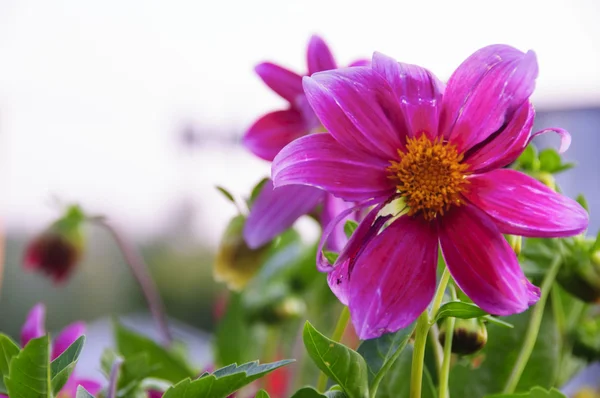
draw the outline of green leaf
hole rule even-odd
[[[143,381],[149,377],[152,373],[160,368],[160,366],[151,364],[150,359],[147,353],[140,353],[130,357],[126,360],[122,359],[123,361],[120,370],[117,386],[117,390],[120,396],[126,396],[139,388]],[[104,374],[109,377],[113,364],[120,356],[110,349],[106,349],[103,353],[101,359],[101,367]]]
[[[125,361],[129,361],[133,357],[143,354],[147,355],[150,366],[157,367],[148,376],[169,381],[175,383],[183,379],[190,377],[194,377],[196,373],[176,352],[166,349],[147,337],[141,335],[126,328],[119,323],[115,322],[114,330],[117,349],[120,355],[124,357]]]
[[[189,379],[184,380],[167,390],[162,398],[179,398],[198,397],[225,398],[234,392],[269,373],[274,370],[293,362],[293,360],[283,360],[278,362],[260,365],[258,361],[247,363],[238,367],[235,363],[210,374],[206,374],[198,379],[193,381]]]
[[[52,362],[50,366],[51,372],[51,381],[53,394],[57,395],[66,383],[68,379],[75,367],[84,345],[85,341],[85,336],[80,336],[77,340],[70,345],[63,353],[54,360]]]
[[[334,264],[337,259],[339,256],[339,254],[331,251],[323,250],[323,254],[327,260],[330,264]]]
[[[358,353],[362,355],[366,362],[369,370],[369,381],[371,382],[378,373],[386,370],[382,368],[389,366],[389,362],[396,353],[403,350],[406,346],[410,337],[414,330],[416,323],[415,323],[394,333],[385,334],[378,338],[364,341],[358,349]]]
[[[552,148],[548,148],[543,150],[539,153],[540,167],[541,170],[546,171],[552,173],[560,167],[562,162],[559,154]]]
[[[557,389],[553,388],[549,391],[539,387],[535,387],[527,393],[506,394],[492,395],[485,397],[488,398],[567,398],[567,396],[563,394]]]
[[[83,387],[78,385],[76,398],[95,398]]]
[[[245,362],[248,358],[248,353],[253,347],[250,337],[251,337],[250,326],[246,320],[246,312],[243,304],[241,295],[236,293],[232,293],[227,304],[227,308],[223,317],[217,327],[214,343],[215,361],[217,366],[224,366],[225,364]]]
[[[270,178],[264,178],[256,184],[252,189],[250,197],[247,202],[248,203],[248,207],[251,208],[254,202],[262,190],[262,189],[265,184],[269,179]]]
[[[258,391],[254,398],[270,398],[269,394],[264,390],[262,390],[262,389]]]
[[[458,301],[450,302],[443,305],[438,311],[435,318],[436,322],[447,317],[451,317],[463,319],[467,319],[483,317],[483,316],[488,315],[484,310],[480,309],[477,305]]]
[[[589,206],[587,200],[583,194],[579,194],[576,198],[576,200],[589,214]]]
[[[335,390],[330,390],[323,394],[318,391],[312,387],[303,387],[294,394],[291,398],[347,398],[347,395],[343,391]]]
[[[319,369],[341,386],[349,398],[363,398],[368,397],[368,370],[366,362],[360,354],[343,345],[329,339],[319,332],[307,321],[305,324],[303,332],[303,339],[307,352]]]
[[[450,396],[457,397],[483,397],[487,395],[501,393],[511,373],[523,343],[523,338],[528,326],[531,310],[505,319],[515,326],[511,329],[492,324],[487,325],[488,339],[486,346],[476,355],[472,357],[466,357],[454,365],[450,373]],[[536,386],[551,388],[555,383],[559,370],[559,352],[561,346],[558,329],[554,317],[550,302],[545,310],[537,339],[531,356],[517,386],[517,391],[526,391]]]
[[[222,193],[224,197],[234,204],[236,204],[235,198],[234,197],[228,190],[223,187],[219,186],[214,187],[221,193]]]
[[[4,377],[4,382],[7,388],[9,396],[15,398],[52,398],[52,390],[50,378],[50,351],[49,338],[47,335],[39,338],[30,340],[28,344],[24,347],[18,355],[14,356],[9,366],[9,375]]]
[[[352,220],[347,220],[344,226],[344,231],[347,237],[350,238],[354,232],[358,227],[358,223],[356,221]]]
[[[537,171],[539,168],[539,161],[537,157],[537,151],[534,145],[530,144],[525,149],[521,154],[516,161],[516,168],[525,171]]]
[[[13,357],[17,355],[20,351],[20,349],[16,343],[9,337],[3,334],[0,334],[0,393],[6,394],[7,390],[4,384],[4,377],[9,375],[9,365]]]

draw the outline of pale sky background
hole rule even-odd
[[[4,189],[0,199],[0,216],[10,228],[39,228],[57,214],[50,201],[53,194],[67,201],[78,201],[93,212],[107,214],[136,233],[153,233],[171,218],[170,207],[184,196],[190,198],[204,210],[195,227],[199,235],[214,243],[234,210],[212,188],[218,183],[242,194],[269,171],[268,166],[232,143],[261,114],[284,105],[253,73],[254,64],[269,59],[299,71],[305,71],[305,46],[312,33],[322,34],[341,63],[379,51],[406,62],[424,65],[445,80],[464,58],[485,44],[508,43],[522,50],[535,49],[541,67],[534,102],[541,109],[600,105],[600,2],[595,0],[485,1],[337,1],[315,0],[166,1],[0,0],[0,174]],[[192,155],[178,144],[179,129],[191,121],[211,139]]]

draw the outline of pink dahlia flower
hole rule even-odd
[[[502,234],[512,234],[530,237],[561,237],[574,235],[586,230],[589,215],[577,202],[557,193],[524,173],[502,168],[515,160],[530,141],[534,110],[529,101],[538,72],[536,57],[532,51],[524,53],[506,45],[492,45],[477,51],[461,64],[451,77],[446,86],[425,68],[400,63],[380,53],[374,53],[371,67],[346,68],[316,74],[302,81],[309,102],[329,134],[314,134],[299,138],[284,148],[273,161],[272,176],[276,187],[297,184],[319,187],[342,199],[375,206],[361,223],[333,266],[328,277],[332,289],[339,299],[350,308],[354,325],[361,339],[373,338],[403,328],[415,320],[429,305],[436,287],[436,268],[439,245],[450,272],[458,286],[478,305],[491,314],[506,315],[522,312],[539,299],[539,290],[527,280],[513,252]],[[553,129],[563,137],[563,150],[569,145],[569,135],[564,130]],[[318,263],[321,269],[328,268],[319,252]],[[350,212],[346,210],[333,223]]]
[[[274,91],[289,103],[288,109],[271,112],[263,116],[254,123],[243,137],[242,142],[250,151],[260,158],[271,161],[283,147],[297,138],[322,130],[321,124],[307,101],[302,85],[302,76],[272,63],[266,62],[258,65],[255,69],[260,78]],[[244,238],[249,247],[255,249],[265,244],[290,227],[301,216],[313,211],[318,204],[323,203],[322,222],[327,222],[338,213],[339,209],[346,209],[348,206],[343,200],[328,196],[322,190],[300,185],[285,187],[274,191],[272,181],[266,181],[251,210],[244,229]],[[308,75],[318,72],[337,68],[333,55],[324,41],[319,36],[313,36],[310,40],[307,51]],[[334,250],[339,250],[343,244],[343,228],[337,228],[328,245]],[[356,61],[351,66],[368,64],[368,61]]]
[[[45,321],[45,306],[39,302],[31,309],[21,330],[21,343],[23,348],[30,340],[44,336],[46,334],[44,325]],[[82,322],[75,322],[62,330],[53,341],[51,352],[51,360],[55,359],[59,356],[72,344],[81,336],[85,333],[85,324]],[[77,386],[82,386],[89,392],[94,395],[101,391],[101,386],[98,382],[77,377],[74,371],[56,398],[76,398]],[[5,396],[0,393],[0,398]]]

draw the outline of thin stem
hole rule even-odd
[[[562,264],[562,257],[557,257],[553,262],[542,282],[541,289],[541,296],[538,302],[533,309],[531,315],[523,344],[511,373],[503,391],[506,394],[512,394],[515,390],[522,374],[534,348],[538,335],[545,306],[548,296],[561,264]]]
[[[91,220],[108,231],[114,239],[117,244],[139,285],[144,295],[151,313],[155,321],[163,342],[167,347],[171,344],[173,339],[166,320],[165,308],[156,286],[149,273],[148,268],[140,252],[128,241],[124,237],[115,227],[102,218],[93,218]]]
[[[439,398],[450,398],[448,386],[450,366],[452,351],[451,352],[453,333],[455,322],[455,317],[448,317],[445,321],[445,326],[446,330],[443,350],[444,352],[443,360],[439,375]],[[456,293],[453,285],[449,285],[452,300],[456,300]]]
[[[433,351],[436,368],[436,373],[437,371],[438,375],[441,370],[442,363],[443,359],[443,349],[439,341],[439,329],[436,323],[433,323],[430,328],[429,333],[430,346],[432,347]]]
[[[426,309],[419,317],[417,321],[412,361],[411,372],[410,394],[410,398],[421,398],[422,380],[424,364],[424,357],[427,337],[429,329],[429,317]]]
[[[450,274],[447,267],[444,270],[434,298],[430,313],[430,318],[434,320],[436,315],[441,305],[446,288],[450,278]]]
[[[399,346],[392,356],[384,364],[382,368],[378,371],[373,380],[370,387],[370,398],[375,398],[377,393],[378,387],[383,378],[399,357],[403,352],[405,347],[408,342],[408,338],[403,345]]]
[[[344,333],[350,318],[350,313],[348,307],[344,306],[338,320],[332,336],[332,340],[339,343]],[[325,373],[321,372],[318,379],[317,384],[317,391],[325,391],[327,384],[328,377]]]
[[[112,365],[110,374],[109,379],[109,384],[107,390],[107,398],[117,398],[117,389],[119,372],[123,362],[123,358],[117,358]]]

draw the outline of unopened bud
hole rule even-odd
[[[67,211],[64,216],[55,222],[43,232],[32,240],[26,247],[24,258],[23,265],[26,270],[38,271],[46,274],[56,283],[64,282],[71,274],[81,259],[85,242],[82,230],[82,224],[85,218],[84,214],[78,206],[71,206]]]
[[[513,235],[508,235],[508,240],[509,244],[517,256],[519,256],[521,252],[522,246],[522,238],[521,236]]]
[[[257,249],[250,249],[243,238],[243,230],[246,219],[243,215],[238,215],[231,220],[222,238],[216,257],[213,269],[213,274],[216,281],[226,283],[229,289],[236,291],[242,290],[260,268],[264,260],[268,247],[267,245]]]
[[[534,177],[548,187],[553,190],[556,191],[556,182],[554,177],[551,173],[545,172],[539,172],[534,174]]]
[[[580,321],[575,331],[574,337],[573,354],[590,362],[600,359],[600,318],[586,317]]]
[[[600,251],[591,249],[595,247],[590,239],[578,240],[564,257],[564,262],[557,276],[557,281],[567,292],[585,302],[600,302]]]
[[[470,319],[457,319],[456,318],[453,333],[451,351],[454,353],[461,355],[467,355],[472,354],[482,349],[485,345],[487,341],[487,330],[484,324],[481,320],[476,318]],[[446,330],[444,321],[440,330],[439,336],[439,340],[443,347],[445,342]]]

